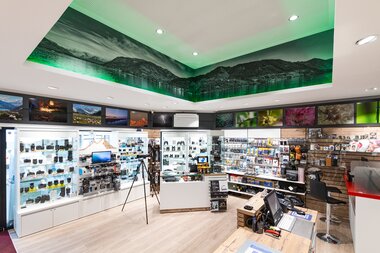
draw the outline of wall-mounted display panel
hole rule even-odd
[[[288,126],[312,126],[315,124],[316,108],[313,106],[309,107],[306,107],[288,108],[285,109],[285,125]]]
[[[73,122],[74,124],[87,125],[101,125],[101,106],[97,106],[81,104],[73,104]]]
[[[252,112],[239,112],[235,113],[235,126],[241,128],[252,127],[256,127],[257,125],[257,112],[256,112],[250,111]]]
[[[44,98],[29,98],[29,120],[32,121],[54,122],[61,123],[67,123],[67,110],[68,106],[66,102],[61,102],[56,100]]]
[[[8,95],[4,94],[0,94],[0,120],[19,121],[23,120],[23,115],[22,111],[23,107],[23,97],[17,96]]]
[[[107,106],[106,111],[106,115],[105,123],[108,125],[128,126],[129,111],[125,109],[109,108]]]
[[[374,124],[378,123],[378,101],[372,101],[368,102],[360,102],[356,103],[356,123],[359,124]]]
[[[321,125],[335,125],[354,124],[354,105],[355,104],[352,103],[348,104],[342,104],[328,105],[318,106],[318,124]]]
[[[153,127],[157,127],[168,128],[173,127],[173,114],[159,113],[154,113],[153,116]]]
[[[130,114],[130,126],[133,127],[148,127],[148,114],[147,112],[131,111]]]
[[[271,110],[258,111],[258,126],[263,127],[283,126],[283,109],[273,109]]]
[[[224,113],[222,114],[216,114],[216,128],[230,128],[234,127],[234,114],[232,113]]]

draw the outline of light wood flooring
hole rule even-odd
[[[135,253],[146,252],[190,252],[203,253],[212,252],[236,230],[236,208],[245,204],[246,200],[231,195],[228,199],[228,211],[224,213],[212,213],[208,211],[160,214],[158,202],[153,198],[148,198],[149,225],[145,224],[144,200],[138,200],[127,204],[125,210],[121,213],[121,206],[56,227],[52,229],[40,232],[20,239],[13,232],[12,237],[16,248],[19,253],[38,252],[68,252],[72,253],[81,252],[121,252],[125,253],[131,252]],[[339,245],[330,245],[317,239],[317,252],[330,253],[342,252],[347,253],[353,252],[350,230],[347,224],[343,224],[338,227],[332,225],[332,232],[344,241]],[[323,229],[324,223],[318,222],[318,228]]]

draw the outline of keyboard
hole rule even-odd
[[[278,228],[291,232],[296,221],[296,218],[287,214],[284,214],[280,221],[277,225]]]

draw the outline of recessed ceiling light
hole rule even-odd
[[[105,97],[110,100],[115,99],[113,97],[109,96]]]
[[[373,87],[371,88],[367,88],[366,87],[365,92],[376,91],[379,89],[377,87]]]
[[[300,17],[297,15],[294,15],[290,16],[288,20],[290,21],[294,21],[298,19]]]
[[[161,35],[165,32],[163,30],[159,28],[159,29],[156,30],[156,33],[160,35]]]
[[[245,106],[249,104],[248,103],[244,103]]]
[[[171,103],[174,105],[175,105],[179,104],[176,102]]]
[[[368,43],[373,42],[377,40],[377,36],[375,35],[371,35],[366,37],[365,37],[357,41],[356,42],[355,44],[360,46]]]
[[[281,102],[279,101],[281,100],[278,99],[274,100],[274,102]]]
[[[146,106],[147,106],[151,105],[148,103],[143,104]]]
[[[198,56],[198,52],[193,52],[193,54],[192,52],[193,56]]]
[[[53,90],[57,90],[60,88],[53,86],[49,86],[46,88]]]

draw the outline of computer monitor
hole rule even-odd
[[[275,190],[273,190],[264,198],[264,202],[267,209],[269,210],[271,218],[270,220],[272,220],[274,226],[275,225],[276,226],[281,219],[283,215],[283,213],[281,205],[277,197]]]
[[[92,162],[93,164],[98,163],[104,163],[111,162],[111,151],[100,151],[96,152],[92,152]]]
[[[200,164],[208,163],[208,157],[206,156],[198,156],[197,159],[197,163]]]

